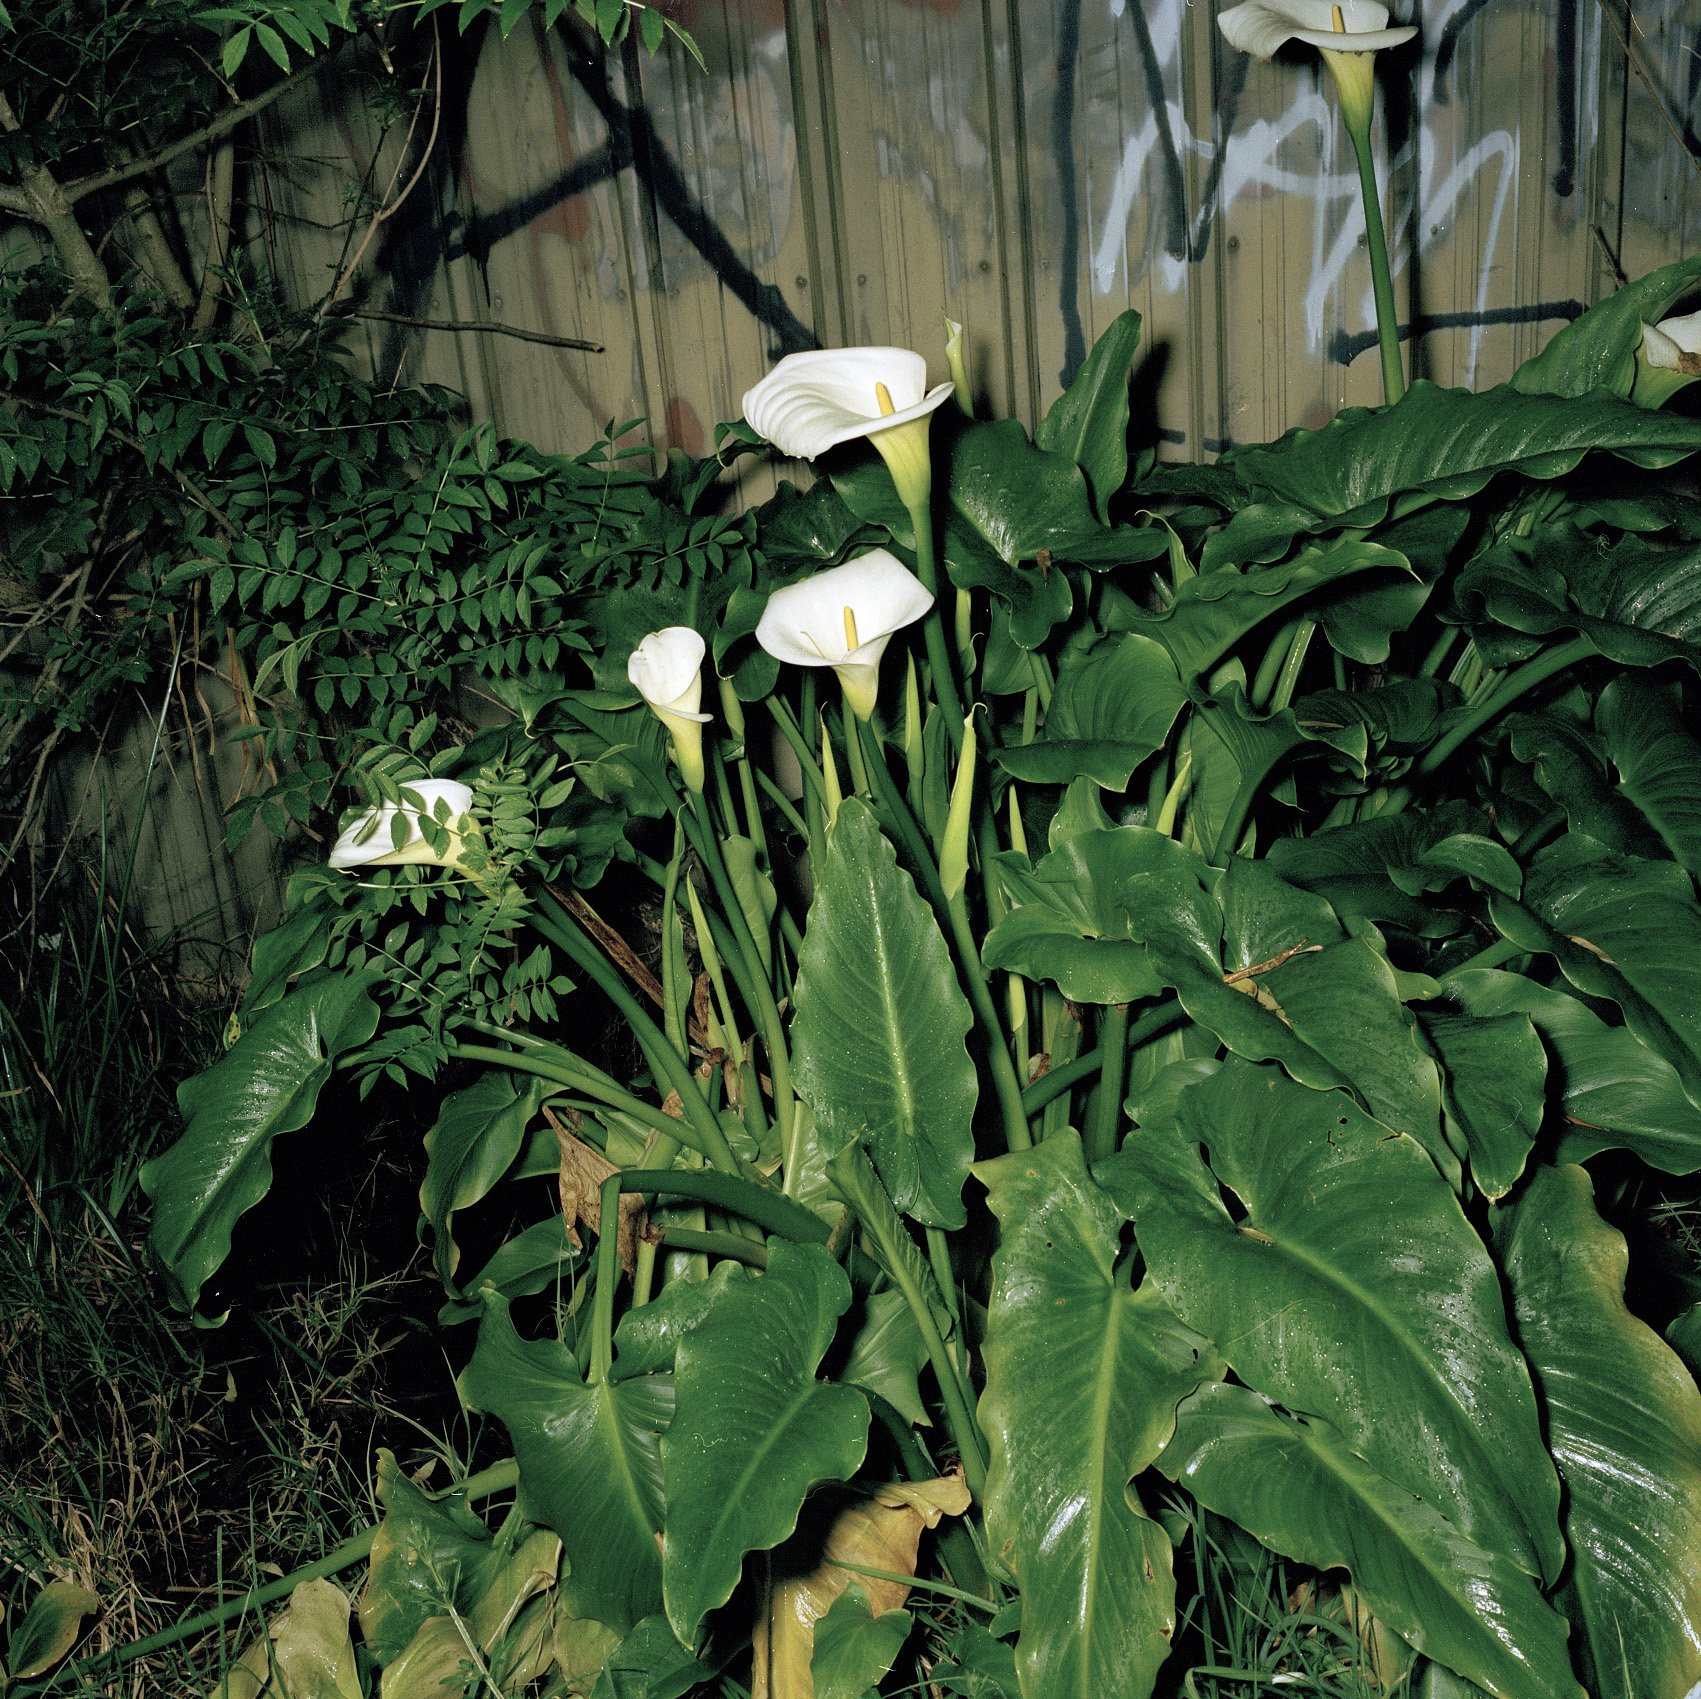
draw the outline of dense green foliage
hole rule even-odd
[[[188,1131],[144,1176],[157,1205],[154,1247],[190,1310],[264,1188],[275,1138],[320,1137],[313,1099],[332,1070],[477,1068],[452,1090],[425,1142],[424,1214],[453,1322],[482,1319],[461,1392],[511,1434],[529,1521],[561,1542],[552,1640],[531,1673],[584,1671],[584,1686],[680,1693],[756,1635],[758,1685],[808,1692],[809,1642],[776,1602],[842,1515],[847,1481],[866,1492],[959,1470],[967,1518],[948,1510],[936,1559],[961,1595],[985,1599],[993,1634],[961,1618],[929,1652],[999,1691],[1142,1694],[1176,1667],[1172,1541],[1246,1537],[1349,1586],[1317,1594],[1330,1631],[1386,1679],[1511,1696],[1687,1693],[1695,1678],[1701,1392],[1651,1321],[1625,1308],[1623,1240],[1595,1211],[1588,1164],[1701,1168],[1701,1051],[1695,1046],[1698,819],[1694,718],[1701,558],[1682,493],[1701,425],[1629,400],[1640,319],[1608,302],[1486,398],[1419,385],[1391,407],[1239,452],[1213,469],[1136,460],[1096,505],[1083,471],[1126,432],[1131,318],[1052,412],[1066,456],[1009,424],[933,415],[931,508],[901,501],[883,460],[837,449],[808,493],[789,490],[737,525],[691,517],[715,464],[676,467],[659,483],[539,464],[537,480],[495,486],[564,535],[584,521],[575,481],[608,479],[609,505],[634,519],[617,592],[552,566],[567,632],[553,665],[511,651],[474,671],[513,717],[429,757],[426,670],[358,761],[397,823],[347,868],[298,874],[285,927],[260,944],[241,1040],[183,1094]],[[872,719],[816,711],[820,670],[784,670],[752,638],[764,609],[798,619],[832,661],[837,565],[879,543],[927,576],[940,562],[964,620],[903,657],[893,645]],[[699,634],[721,679],[700,790],[685,752],[625,676],[645,633]],[[835,1602],[855,1571],[827,1569],[813,1660],[820,1692],[845,1658],[869,1681],[896,1657],[903,1636]],[[512,1187],[557,1175],[562,1212],[538,1217],[475,1271],[461,1268],[453,1236]],[[423,1658],[446,1622],[488,1607],[437,1597],[367,1650]],[[403,831],[427,778],[464,781],[471,805]],[[637,1045],[625,1064],[576,1035],[605,998]],[[653,885],[652,942],[628,896],[597,916],[610,867]],[[474,439],[447,446],[450,466],[529,464],[524,450]],[[1639,289],[1639,310],[1658,317],[1701,270],[1673,267]],[[238,605],[286,598],[258,564],[224,581]],[[938,660],[977,706],[959,728],[939,706]],[[845,646],[879,619],[876,601],[848,597]]]

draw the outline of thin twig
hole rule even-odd
[[[431,157],[439,130],[442,107],[442,55],[437,19],[433,16],[434,43],[431,56],[434,77],[431,129],[418,164],[407,184],[393,200],[387,198],[374,213],[361,243],[337,277],[330,291],[321,304],[317,316],[323,318],[355,271],[381,225],[394,215],[406,201],[422,177]],[[424,100],[415,110],[399,154],[396,170],[392,177],[392,190],[405,160]]]
[[[604,345],[580,339],[556,336],[491,322],[448,320],[429,320],[392,312],[337,307],[330,310],[330,317],[373,320],[398,324],[418,329],[459,332],[483,332],[511,337],[548,346],[598,353],[606,351]]]
[[[1666,95],[1640,46],[1633,41],[1608,0],[1600,0],[1600,8],[1611,26],[1629,66],[1646,86],[1663,121],[1693,165],[1701,168],[1701,159],[1670,112]]]

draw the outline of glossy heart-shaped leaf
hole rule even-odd
[[[816,886],[797,972],[793,1059],[796,1088],[814,1112],[816,1135],[828,1157],[860,1139],[866,1143],[896,1207],[935,1227],[958,1227],[965,1219],[960,1193],[973,1152],[972,1120],[978,1092],[977,1075],[963,1042],[973,1020],[937,921],[865,803],[847,798],[829,834],[825,861],[815,869]]]
[[[1492,898],[1491,914],[1502,933],[1525,949],[1551,952],[1568,979],[1582,991],[1617,1002],[1631,1031],[1675,1067],[1691,1099],[1701,1103],[1701,1032],[1694,1015],[1701,1006],[1701,915],[1689,875],[1671,862],[1627,859],[1573,832],[1545,849],[1533,860],[1525,880],[1522,905]]]
[[[1077,1135],[1063,1131],[1034,1149],[976,1165],[1002,1229],[994,1264],[985,1353],[987,1381],[978,1416],[992,1446],[985,1502],[988,1541],[1015,1572],[1022,1591],[1022,1627],[1015,1658],[1024,1699],[1094,1699],[1145,1694],[1172,1647],[1174,1592],[1169,1541],[1128,1486],[1170,1437],[1177,1401],[1223,1370],[1208,1342],[1180,1322],[1149,1283],[1134,1291],[1118,1243],[1124,1214],[1087,1174]]]
[[[1099,518],[1105,518],[1106,504],[1127,480],[1128,388],[1131,369],[1140,342],[1141,315],[1129,308],[1118,314],[1100,335],[1066,391],[1055,400],[1036,431],[1034,441],[1039,449],[1063,454],[1078,464],[1086,477]]]
[[[1379,1472],[1430,1502],[1470,1539],[1551,1581],[1564,1561],[1558,1525],[1559,1486],[1545,1447],[1527,1368],[1510,1339],[1498,1275],[1452,1191],[1418,1145],[1365,1114],[1344,1093],[1308,1091],[1273,1069],[1234,1061],[1178,1094],[1171,1128],[1145,1124],[1102,1169],[1147,1171],[1135,1225],[1150,1275],[1184,1320],[1211,1339],[1245,1383],[1288,1408],[1324,1418]],[[1232,1191],[1246,1215],[1233,1220],[1217,1196],[1218,1185]]]
[[[1577,398],[1602,388],[1621,397],[1631,394],[1644,321],[1657,324],[1670,308],[1701,281],[1701,257],[1670,264],[1625,285],[1559,331],[1538,354],[1522,363],[1511,382],[1519,392]]]
[[[1701,744],[1691,733],[1683,713],[1680,688],[1656,684],[1640,674],[1621,674],[1607,685],[1597,704],[1596,719],[1608,756],[1618,770],[1620,791],[1650,823],[1672,856],[1693,875],[1701,875]]]
[[[774,1241],[764,1277],[733,1285],[699,1325],[679,1339],[677,1349],[678,1414],[660,1448],[669,1510],[661,1557],[667,1617],[681,1641],[691,1645],[704,1615],[730,1598],[748,1552],[770,1550],[792,1533],[806,1493],[823,1482],[848,1479],[863,1459],[869,1415],[867,1403],[853,1388],[818,1381],[814,1376],[850,1300],[850,1283],[826,1249]]]
[[[673,1378],[661,1374],[587,1385],[573,1356],[557,1338],[523,1342],[513,1327],[504,1298],[489,1294],[474,1356],[457,1381],[462,1397],[471,1408],[496,1414],[510,1433],[528,1515],[561,1537],[566,1560],[560,1594],[569,1614],[626,1632],[661,1603],[661,1559],[654,1539],[663,1519],[662,1469],[659,1442],[674,1413]]]
[[[1417,380],[1398,403],[1377,410],[1345,409],[1320,430],[1294,430],[1273,445],[1236,451],[1233,464],[1243,480],[1266,499],[1291,502],[1336,525],[1367,525],[1382,520],[1394,495],[1420,490],[1456,502],[1477,493],[1498,473],[1512,471],[1547,480],[1571,471],[1589,451],[1605,449],[1647,466],[1668,465],[1701,447],[1701,424],[1600,394],[1569,398],[1524,393],[1506,384],[1479,394]]]
[[[881,1681],[893,1664],[914,1622],[909,1610],[889,1609],[874,1615],[862,1585],[853,1581],[815,1624],[813,1653],[809,1664],[814,1699],[859,1699]]]
[[[1345,1568],[1371,1611],[1422,1651],[1503,1699],[1585,1699],[1570,1672],[1565,1624],[1516,1564],[1471,1542],[1432,1505],[1371,1467],[1332,1425],[1312,1415],[1300,1420],[1281,1414],[1248,1389],[1220,1383],[1206,1387],[1181,1405],[1175,1435],[1157,1465],[1212,1509],[1236,1522],[1274,1550],[1321,1569]]]
[[[380,1013],[369,991],[377,975],[364,973],[320,977],[298,987],[263,1012],[218,1062],[178,1087],[178,1102],[188,1127],[174,1145],[141,1169],[141,1185],[155,1204],[149,1246],[165,1272],[174,1305],[192,1311],[205,1282],[227,1257],[236,1219],[266,1195],[271,1183],[270,1149],[274,1139],[308,1125],[337,1057],[373,1036]]]
[[[1596,1699],[1683,1699],[1701,1679],[1701,1391],[1676,1354],[1623,1304],[1626,1242],[1594,1212],[1590,1176],[1578,1166],[1539,1169],[1515,1206],[1502,1212],[1496,1226],[1523,1346],[1542,1394],[1549,1441],[1566,1488],[1565,1528],[1574,1559],[1562,1600],[1584,1643],[1584,1679]]]
[[[998,749],[994,757],[1013,777],[1040,783],[1067,785],[1079,776],[1091,777],[1106,789],[1121,793],[1136,766],[1161,747],[1187,697],[1168,651],[1151,638],[1129,633],[1100,645],[1085,655],[1071,656],[1060,669],[1041,739],[1029,744]]]
[[[1561,1093],[1560,1107],[1569,1126],[1557,1150],[1559,1161],[1579,1162],[1603,1149],[1628,1148],[1652,1165],[1670,1173],[1687,1174],[1701,1167],[1701,1109],[1689,1098],[1674,1067],[1625,1027],[1611,1026],[1577,997],[1561,989],[1544,987],[1520,975],[1490,970],[1472,970],[1449,975],[1442,981],[1444,992],[1474,1017],[1488,1021],[1514,1013],[1526,1016],[1559,1062],[1553,1077]]]
[[[470,1086],[446,1097],[424,1142],[429,1165],[420,1189],[421,1208],[433,1231],[433,1264],[450,1293],[460,1254],[451,1234],[453,1212],[473,1205],[488,1194],[519,1153],[528,1126],[545,1094],[545,1082],[535,1077],[491,1069]]]

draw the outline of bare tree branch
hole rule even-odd
[[[580,339],[562,337],[492,322],[431,320],[386,311],[333,307],[329,316],[336,318],[354,318],[394,323],[417,329],[459,332],[479,332],[506,336],[544,345],[596,353],[605,352],[604,345]]]
[[[20,168],[25,215],[45,228],[80,291],[103,306],[110,297],[110,279],[72,211],[72,205],[62,186],[43,166],[27,165]],[[4,92],[0,90],[0,128],[15,134],[23,129]]]
[[[72,204],[90,194],[163,166],[188,153],[223,138],[247,119],[266,109],[288,91],[329,61],[331,55],[322,55],[311,59],[263,93],[233,106],[195,132],[123,164],[64,186],[63,193]],[[9,204],[7,192],[0,189],[0,204]]]

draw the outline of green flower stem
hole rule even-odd
[[[1279,629],[1267,646],[1248,693],[1248,701],[1253,708],[1261,710],[1273,690],[1298,628],[1299,621],[1290,621]]]
[[[971,1002],[982,1027],[995,1089],[1004,1125],[1007,1150],[1030,1149],[1032,1138],[1023,1107],[1021,1087],[990,989],[981,965],[979,949],[968,917],[964,893],[960,891],[947,903],[951,932]]]
[[[946,1307],[960,1336],[962,1324],[956,1277],[951,1264],[948,1241],[942,1229],[927,1225],[925,1234],[929,1263],[943,1295]],[[954,1362],[961,1368],[960,1354],[948,1344]]]
[[[725,1173],[738,1174],[738,1165],[718,1121],[699,1088],[685,1059],[672,1047],[631,994],[622,979],[547,889],[539,894],[532,924],[593,978],[620,1013],[654,1069],[681,1098],[686,1119],[700,1136],[702,1153]]]
[[[1485,724],[1497,717],[1524,693],[1565,667],[1598,652],[1588,638],[1580,636],[1544,652],[1508,675],[1495,690],[1479,703],[1422,757],[1415,770],[1426,775],[1434,771],[1464,742]]]
[[[601,1385],[608,1377],[613,1359],[612,1339],[614,1299],[620,1276],[618,1219],[621,1177],[617,1171],[606,1178],[601,1185],[595,1288],[592,1319],[592,1355],[587,1377],[588,1384]]]
[[[863,751],[862,742],[857,729],[860,723],[847,702],[841,702],[843,729],[854,794],[864,799],[871,799],[869,777]]]
[[[709,1170],[675,1169],[660,1173],[646,1168],[620,1170],[621,1190],[646,1195],[692,1198],[723,1212],[744,1218],[767,1231],[797,1242],[826,1244],[831,1236],[830,1226],[812,1211],[770,1187],[754,1181]]]
[[[924,640],[933,676],[934,696],[945,719],[953,751],[960,749],[963,735],[962,725],[964,713],[956,679],[951,644],[946,633],[940,603],[931,510],[926,500],[908,508],[914,533],[918,580],[936,599],[923,621]]]
[[[794,1183],[793,1146],[796,1130],[795,1103],[785,1031],[754,940],[713,831],[712,822],[689,811],[681,815],[687,834],[703,861],[723,911],[721,918],[730,935],[731,951],[724,946],[716,928],[716,945],[761,1029],[774,1090],[775,1114],[785,1152],[788,1186]]]
[[[739,826],[738,815],[722,754],[717,743],[711,751],[711,764],[724,825],[723,830],[729,835],[737,833]]]
[[[1443,980],[1444,988],[1446,980],[1466,971],[1496,968],[1505,962],[1526,953],[1521,946],[1509,939],[1501,939],[1457,966],[1449,969]]]
[[[809,833],[807,824],[797,810],[793,802],[766,773],[758,770],[756,774],[757,782],[776,806],[785,820],[799,836],[807,839]]]
[[[1437,675],[1462,632],[1462,627],[1445,626],[1418,669],[1419,677],[1433,677]]]
[[[701,1134],[693,1125],[668,1116],[657,1106],[636,1097],[568,1053],[547,1045],[555,1056],[539,1056],[535,1052],[483,1045],[451,1044],[445,1048],[448,1058],[496,1065],[551,1080],[630,1117],[668,1137],[674,1138],[712,1161],[710,1152],[702,1148]],[[501,1036],[514,1041],[522,1035],[503,1032]]]
[[[1081,1081],[1101,1072],[1103,1064],[1103,1048],[1096,1048],[1073,1060],[1053,1068],[1029,1085],[1023,1094],[1024,1112],[1031,1116],[1040,1112],[1049,1102]],[[1171,998],[1147,1011],[1127,1028],[1126,1045],[1130,1051],[1139,1049],[1146,1042],[1187,1017],[1178,1000]]]
[[[1295,623],[1291,640],[1270,704],[1271,710],[1279,712],[1289,706],[1311,641],[1316,629],[1315,621],[1304,619]]]
[[[766,1269],[770,1258],[766,1245],[735,1233],[687,1228],[668,1224],[656,1224],[651,1231],[659,1232],[662,1241],[668,1248],[734,1259],[754,1267]]]
[[[1405,380],[1400,356],[1397,318],[1381,208],[1370,142],[1368,107],[1360,121],[1347,114],[1343,104],[1343,113],[1358,165],[1374,291],[1385,398],[1390,405],[1400,400],[1405,392]]]
[[[828,1172],[839,1192],[851,1206],[879,1254],[879,1260],[904,1297],[916,1321],[940,1388],[947,1423],[958,1449],[971,1495],[978,1500],[984,1495],[987,1458],[984,1439],[973,1415],[970,1390],[937,1330],[932,1307],[932,1277],[860,1145],[854,1143],[827,1162]]]
[[[1086,1147],[1088,1166],[1116,1152],[1123,1116],[1123,1090],[1129,1020],[1127,1003],[1104,1006],[1100,1023],[1100,1050],[1102,1061],[1097,1097]]]
[[[824,780],[815,752],[803,735],[798,722],[792,715],[787,704],[777,696],[770,696],[768,702],[775,722],[797,759],[802,770],[806,792],[813,795],[818,801],[824,797]]]
[[[633,1282],[633,1306],[641,1307],[649,1302],[652,1294],[657,1246],[649,1238],[642,1238],[637,1246]],[[671,1168],[681,1148],[680,1139],[664,1134],[659,1134],[649,1142],[640,1163],[644,1169],[665,1171]]]
[[[84,1659],[57,1672],[56,1685],[80,1677],[103,1665],[128,1663],[192,1639],[287,1597],[301,1584],[333,1575],[368,1557],[378,1531],[376,1524],[342,1543],[321,1558],[277,1580],[186,1619],[168,1629]],[[517,1461],[510,1459],[494,1465],[438,1493],[425,1495],[438,1502],[460,1493],[470,1500],[489,1497],[517,1486],[519,1475]]]

